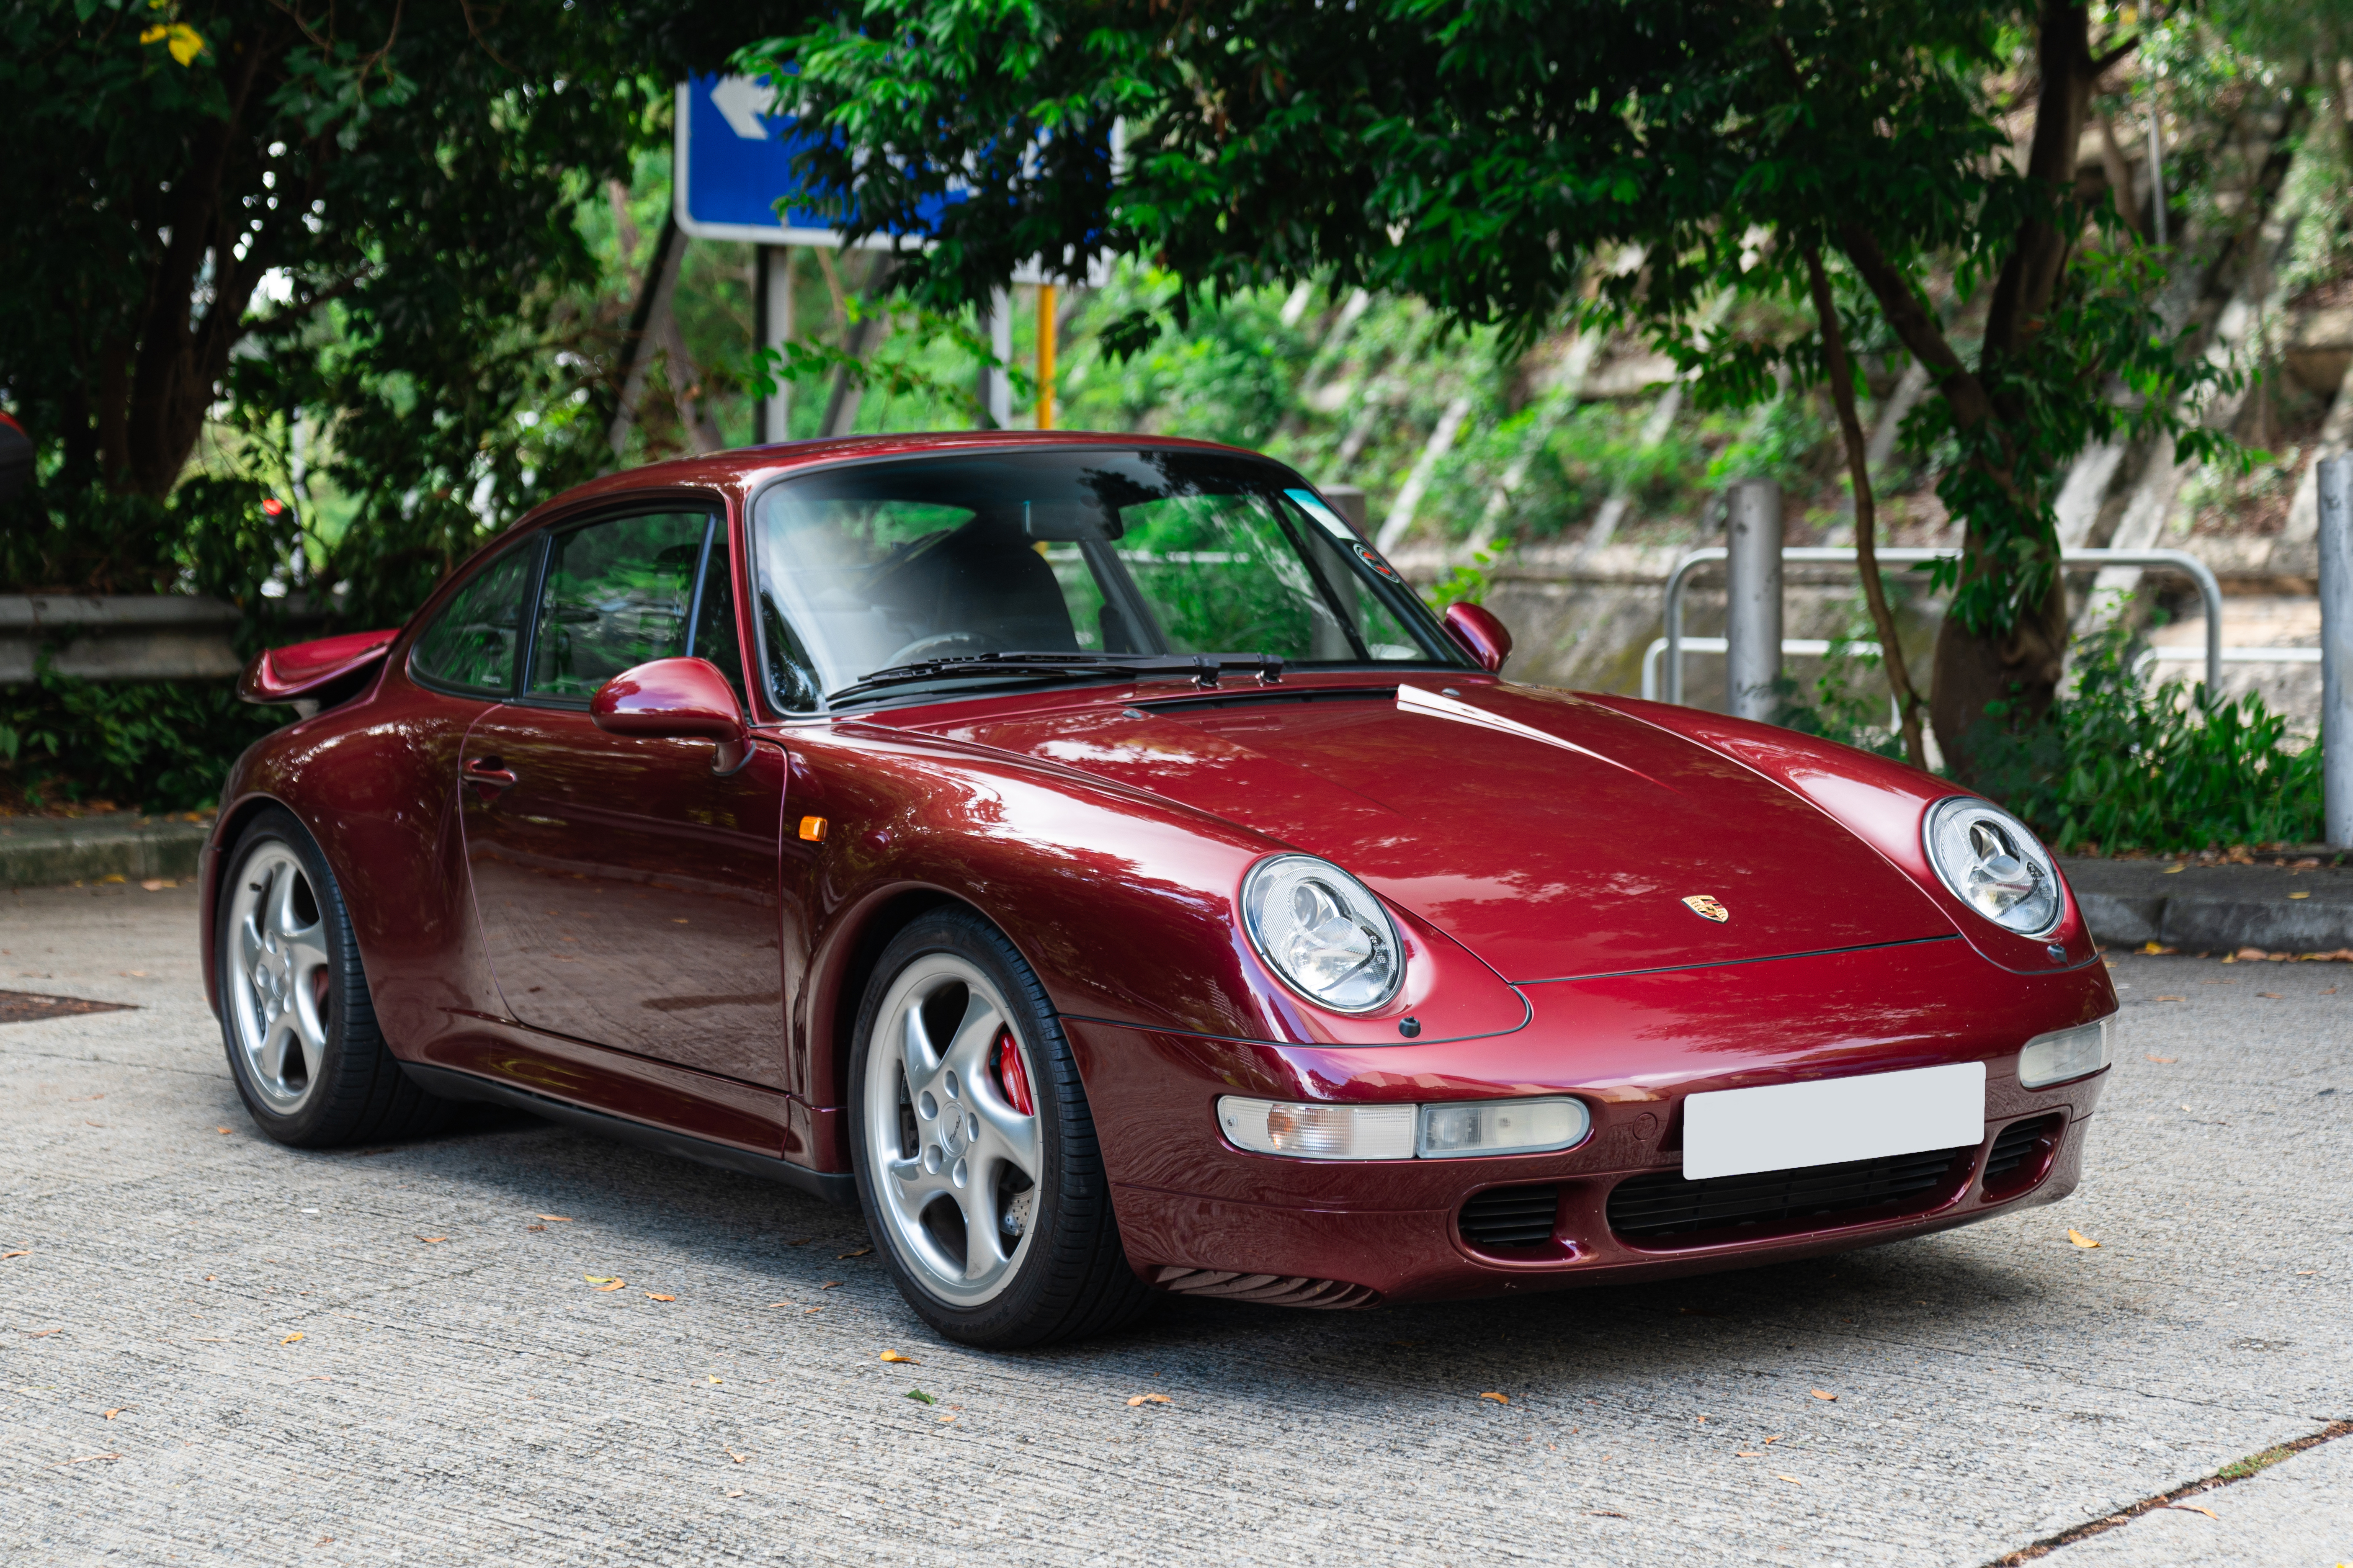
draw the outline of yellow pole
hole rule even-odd
[[[1036,427],[1041,430],[1055,429],[1054,385],[1056,349],[1056,286],[1042,283],[1038,289],[1038,332],[1037,339],[1038,390],[1036,404]]]

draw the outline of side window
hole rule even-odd
[[[538,552],[536,541],[510,551],[478,572],[459,588],[419,637],[410,658],[411,673],[429,684],[501,697],[512,694],[522,625],[523,602]]]
[[[614,518],[553,535],[542,592],[528,691],[537,697],[585,700],[613,677],[644,662],[685,652],[691,594],[711,518],[701,510]]]
[[[726,676],[741,702],[744,698],[743,666],[737,627],[732,566],[725,529],[714,530],[696,622],[688,652],[714,663]]]

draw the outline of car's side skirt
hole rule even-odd
[[[785,1160],[694,1137],[569,1103],[455,1069],[404,1061],[401,1068],[421,1089],[444,1099],[501,1104],[581,1130],[709,1165],[777,1181],[845,1207],[859,1206],[854,1174],[816,1171]]]

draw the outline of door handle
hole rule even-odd
[[[485,800],[491,799],[492,792],[514,786],[519,781],[517,774],[504,766],[501,759],[495,756],[471,758],[465,763],[462,770],[467,782],[481,789]]]

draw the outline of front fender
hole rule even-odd
[[[1271,977],[1240,929],[1234,905],[1244,873],[1261,857],[1289,847],[1217,817],[1068,769],[976,746],[846,724],[786,734],[794,760],[788,816],[824,816],[828,836],[787,856],[787,875],[804,878],[810,960],[802,1028],[811,1046],[809,1089],[821,1104],[830,1096],[823,1043],[841,1042],[854,1013],[861,939],[889,910],[948,900],[970,905],[998,925],[1023,952],[1061,1014],[1165,1032],[1279,1044],[1401,1045],[1409,1017],[1424,1044],[1506,1032],[1525,1026],[1528,1009],[1522,995],[1442,931],[1392,906],[1407,951],[1408,979],[1396,1001],[1371,1016],[1348,1016],[1315,1006]]]
[[[1981,956],[2015,974],[2041,973],[2093,963],[2098,955],[2072,889],[2060,872],[2064,906],[2059,925],[2049,936],[2030,939],[2000,927],[1951,893],[1928,862],[1921,824],[1928,807],[1940,799],[1973,792],[1900,763],[1799,731],[1687,707],[1607,694],[1579,693],[1582,697],[1721,753],[1808,800],[1915,881],[1937,904]]]

